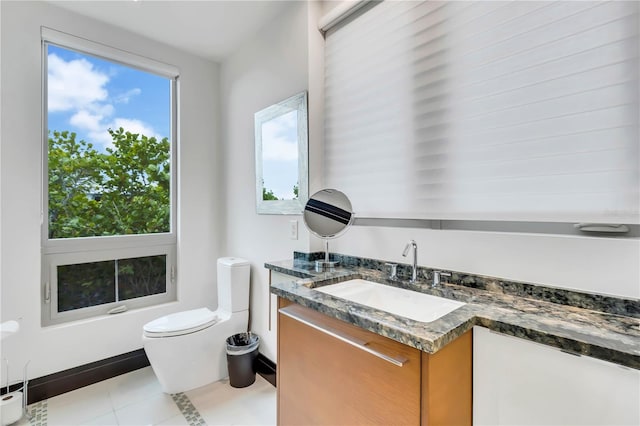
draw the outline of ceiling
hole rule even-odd
[[[281,1],[261,0],[257,1],[223,0],[194,1],[180,0],[135,0],[105,1],[99,0],[69,1],[49,0],[50,3],[68,10],[105,22],[213,61],[220,62],[244,42],[253,36],[287,7],[291,5],[290,1]]]

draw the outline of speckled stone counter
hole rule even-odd
[[[390,280],[382,262],[373,260],[355,261],[351,258],[345,259],[333,271],[317,272],[312,258],[296,258],[288,260],[265,263],[266,268],[291,276],[291,281],[271,282],[271,292],[286,299],[429,353],[434,353],[473,327],[482,326],[494,331],[555,347],[571,353],[593,357],[635,369],[640,369],[640,319],[638,315],[640,301],[557,290],[562,296],[559,301],[548,301],[549,288],[527,284],[523,288],[534,288],[529,297],[516,291],[504,291],[505,286],[484,286],[445,283],[434,289],[430,285],[431,270],[420,268],[419,281],[413,285],[405,277],[406,270],[400,269],[400,280]],[[433,295],[466,302],[464,306],[432,322],[424,323],[385,312],[319,292],[313,288],[354,278],[359,278]],[[469,275],[454,274],[451,279],[469,279]],[[577,307],[585,304],[590,307],[594,302],[600,310]],[[507,283],[509,288],[514,287],[514,283]]]

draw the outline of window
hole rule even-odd
[[[325,184],[348,193],[360,217],[484,221],[640,223],[639,111],[638,2],[404,2],[384,1],[360,11],[327,31],[325,51]]]
[[[175,276],[176,250],[175,219],[175,156],[177,71],[170,66],[43,27],[44,135],[42,252],[43,296],[42,320],[44,326],[176,300]]]

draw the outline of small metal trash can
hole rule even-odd
[[[229,375],[230,385],[236,388],[240,388],[249,386],[255,382],[255,361],[258,355],[258,350],[260,339],[256,334],[249,332],[234,334],[226,339],[226,344],[227,362]]]

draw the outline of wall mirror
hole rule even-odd
[[[355,216],[352,210],[351,202],[345,194],[335,189],[322,189],[311,196],[305,206],[303,214],[303,221],[311,233],[324,240],[325,244],[325,255],[324,260],[317,260],[315,266],[317,271],[322,271],[336,266],[338,262],[330,261],[329,257],[328,240],[342,235],[353,222]]]
[[[256,180],[256,198],[257,214],[301,214],[308,196],[308,131],[307,108],[307,93],[303,92],[264,109],[255,114]]]

